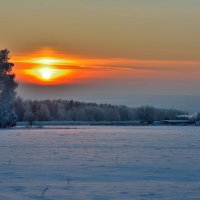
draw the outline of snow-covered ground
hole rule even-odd
[[[158,126],[148,127],[91,127],[86,126],[69,129],[36,129],[28,130],[24,129],[8,130],[0,130],[0,200],[36,200],[40,199],[51,200],[123,200],[129,199],[133,200],[137,199],[141,200],[162,199],[179,200],[200,199],[200,131],[199,127],[162,127]]]

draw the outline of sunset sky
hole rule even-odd
[[[27,99],[59,99],[59,98],[108,103],[136,106],[146,104],[162,107],[168,107],[194,111],[200,111],[199,103],[200,97],[200,0],[170,0],[166,1],[156,0],[46,0],[0,0],[0,19],[1,23],[0,40],[0,49],[8,48],[11,52],[11,61],[15,63],[14,71],[19,83],[18,94]]]

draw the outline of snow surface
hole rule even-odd
[[[150,127],[93,127],[86,126],[69,129],[36,129],[28,130],[24,129],[8,130],[0,130],[0,200],[37,200],[41,199],[50,200],[123,200],[129,199],[132,200],[137,199],[141,200],[162,199],[179,200],[200,199],[200,129],[197,127],[162,127],[158,126]]]

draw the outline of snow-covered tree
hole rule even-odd
[[[14,103],[14,107],[16,115],[17,115],[17,119],[18,121],[22,121],[23,119],[24,114],[28,109],[28,111],[30,110],[28,105],[30,104],[27,105],[26,101],[24,101],[21,97],[17,97]]]
[[[14,111],[13,105],[15,98],[16,93],[15,90],[16,89],[18,85],[15,80],[15,74],[11,72],[14,65],[14,64],[9,62],[9,56],[8,58],[9,51],[6,49],[2,50],[0,50],[0,127],[3,128],[11,127],[16,125],[16,121],[17,119],[16,115]]]
[[[197,114],[196,121],[200,121],[200,113],[198,112]]]
[[[37,112],[38,121],[49,121],[51,119],[50,114],[50,113],[47,106],[45,105],[47,104],[42,103],[39,108],[38,113]]]
[[[23,119],[23,121],[27,121],[30,126],[32,126],[34,119],[34,115],[31,111],[27,110],[24,114]]]

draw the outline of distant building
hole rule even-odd
[[[162,124],[171,125],[190,125],[195,124],[195,121],[191,120],[162,120],[161,122]]]

